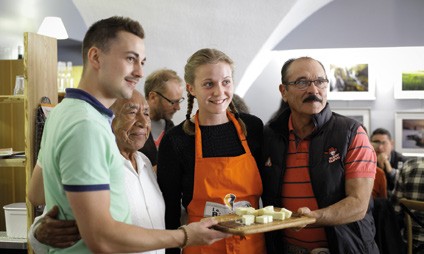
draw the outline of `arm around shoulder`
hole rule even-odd
[[[34,206],[43,205],[45,204],[44,187],[42,172],[42,170],[41,166],[37,163],[33,170],[33,171],[29,184],[28,191],[27,195],[29,200]]]
[[[48,246],[38,241],[35,236],[35,232],[40,223],[41,220],[46,213],[46,210],[44,210],[43,214],[35,218],[34,221],[30,227],[29,231],[28,232],[28,240],[33,250],[36,254],[47,254],[48,252]]]

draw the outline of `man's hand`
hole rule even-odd
[[[302,207],[300,208],[299,208],[297,212],[296,212],[298,216],[304,216],[312,218],[317,218],[317,214],[316,214],[307,207]],[[303,225],[301,225],[297,227],[292,228],[292,230],[297,231],[295,232],[299,231],[307,226],[307,224]]]
[[[54,206],[41,220],[40,224],[39,224],[34,233],[35,238],[40,242],[46,245],[57,248],[66,248],[72,246],[77,241],[81,238],[75,221],[71,221],[59,220],[56,219],[59,211],[58,207]]]
[[[188,240],[187,244],[190,246],[209,245],[217,241],[231,236],[231,234],[225,233],[212,229],[210,228],[218,223],[215,219],[211,218],[212,219],[201,220],[203,221],[191,223],[186,226],[188,236]]]
[[[379,153],[377,157],[377,165],[385,171],[385,172],[390,174],[392,170],[392,168],[390,164],[390,162],[387,155],[383,153]]]

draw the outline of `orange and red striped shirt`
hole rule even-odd
[[[282,196],[282,206],[292,211],[296,211],[301,207],[309,207],[312,211],[318,209],[318,205],[312,187],[309,172],[309,152],[310,138],[300,139],[296,136],[294,131],[291,116],[289,122],[289,145],[286,166],[286,170],[283,181]],[[344,164],[345,166],[345,180],[356,178],[375,178],[375,169],[376,155],[369,142],[368,136],[360,125],[354,139],[348,150]],[[307,227],[299,231],[290,230],[290,229],[284,231],[284,241],[297,246],[311,250],[315,248],[326,247],[328,246],[325,232],[323,227],[315,227]]]

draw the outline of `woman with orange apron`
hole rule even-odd
[[[187,212],[188,223],[200,220],[205,217],[220,215],[234,212],[235,207],[251,206],[257,209],[259,205],[259,199],[262,193],[262,183],[258,168],[261,149],[263,125],[261,119],[248,114],[238,114],[237,110],[232,102],[233,88],[232,80],[233,64],[230,58],[220,51],[213,49],[202,49],[189,58],[185,70],[185,79],[187,83],[188,97],[188,111],[186,120],[172,129],[164,136],[159,149],[158,174],[158,181],[164,197],[166,208],[165,222],[167,228],[174,229],[180,227],[181,203]],[[208,246],[187,247],[183,250],[183,254],[261,254],[266,253],[265,242],[263,234],[252,234],[245,237],[233,236],[222,240]],[[195,97],[200,108],[192,119],[190,115]],[[180,249],[167,250],[167,253],[179,253]]]
[[[205,216],[205,202],[221,204],[225,203],[224,198],[230,193],[234,194],[237,200],[247,201],[251,207],[258,208],[259,197],[262,192],[262,184],[257,184],[260,177],[256,162],[251,154],[245,137],[238,122],[234,118],[230,112],[227,115],[236,127],[239,137],[246,154],[232,157],[217,157],[203,158],[202,151],[201,133],[199,127],[197,113],[195,119],[195,147],[196,153],[195,157],[194,192],[192,200],[188,207],[188,223],[198,221]],[[264,253],[264,240],[262,234],[247,235],[245,240],[238,236],[234,236],[220,241],[210,246],[193,247],[189,247],[184,250],[184,254],[213,253],[219,254],[224,253]]]

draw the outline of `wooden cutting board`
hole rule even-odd
[[[219,222],[218,224],[213,226],[213,228],[220,231],[242,236],[250,234],[261,233],[277,230],[289,228],[300,227],[313,223],[317,220],[315,218],[311,218],[304,216],[300,216],[292,215],[292,217],[281,221],[279,220],[274,220],[273,222],[264,224],[255,223],[250,225],[245,225],[241,223],[241,216],[234,214],[225,215],[213,217],[215,219]]]

